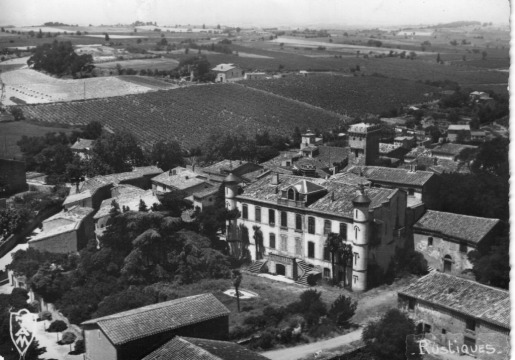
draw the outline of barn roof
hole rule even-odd
[[[147,306],[87,321],[83,322],[82,325],[98,325],[114,345],[118,345],[149,336],[220,317],[227,316],[230,312],[213,294],[208,293],[183,298]]]
[[[510,304],[509,291],[489,286],[484,285],[474,281],[435,271],[433,271],[400,291],[399,294],[422,300],[426,302],[446,308],[463,314],[469,316],[510,329]]]
[[[235,343],[226,341],[212,340],[177,336],[159,348],[142,359],[143,360],[166,360],[170,359],[185,360],[238,360],[242,359],[249,360],[263,360],[269,359],[244,347]]]
[[[444,236],[448,236],[477,243],[483,239],[500,221],[499,219],[487,218],[471,216],[430,210],[428,210],[414,225],[414,232],[420,231],[433,232]]]

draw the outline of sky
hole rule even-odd
[[[435,24],[455,21],[472,20],[505,25],[509,24],[510,6],[509,0],[0,0],[0,24],[21,26],[40,25],[45,22],[54,21],[84,26],[106,24],[129,24],[137,20],[144,21],[155,21],[160,25],[196,25],[263,26],[339,25],[343,27],[348,26],[387,26],[429,24]]]

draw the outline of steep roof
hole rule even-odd
[[[89,150],[94,146],[95,140],[86,139],[78,138],[74,144],[71,147],[72,150]]]
[[[400,291],[399,294],[408,296],[428,302],[463,314],[469,316],[510,329],[510,304],[509,291],[484,285],[474,281],[435,271],[433,271]]]
[[[432,172],[424,171],[411,171],[407,169],[372,166],[353,166],[347,171],[357,174],[363,173],[364,177],[373,182],[385,182],[403,185],[423,186],[434,175]]]
[[[82,325],[98,325],[114,345],[120,345],[138,339],[212,319],[223,316],[227,316],[230,312],[212,293],[206,293],[151,305],[115,314],[83,322]]]
[[[483,239],[500,221],[499,219],[485,218],[451,213],[428,210],[414,225],[414,230],[434,232],[442,235],[477,243]]]
[[[242,346],[232,342],[226,341],[212,340],[177,336],[141,360],[166,360],[170,359],[185,360],[266,360],[267,358]]]
[[[262,201],[274,203],[282,196],[281,192],[292,186],[309,192],[326,190],[325,194],[305,208],[322,212],[334,214],[341,216],[351,217],[353,208],[352,200],[356,197],[357,186],[355,185],[336,180],[329,180],[289,175],[279,175],[280,183],[276,185],[271,184],[271,176],[264,177],[247,186],[244,191],[238,198]],[[378,188],[366,188],[366,194],[372,201],[370,207],[374,208],[389,200],[398,190]]]

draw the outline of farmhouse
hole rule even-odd
[[[266,79],[267,75],[265,72],[253,72],[251,73],[245,73],[245,77],[244,75],[245,80],[255,80]]]
[[[426,337],[445,347],[452,343],[455,352],[457,347],[468,346],[469,352],[479,359],[490,359],[503,360],[509,358],[510,348],[510,300],[508,291],[484,285],[477,282],[465,279],[448,274],[433,271],[398,292],[398,305],[400,309],[407,311],[409,315],[415,322],[420,331],[426,333]],[[483,347],[483,352],[478,351],[479,347]],[[495,350],[485,352],[485,348]]]
[[[228,82],[243,79],[243,70],[237,66],[233,64],[220,64],[211,70],[216,73],[216,77],[215,82]]]
[[[224,340],[228,334],[228,316],[230,312],[213,294],[206,293],[151,305],[87,321],[81,324],[83,329],[86,351],[85,357],[89,360],[138,360],[147,355],[169,341],[176,335],[217,340]]]
[[[406,193],[396,189],[364,188],[344,182],[279,174],[275,173],[257,180],[241,190],[238,185],[241,180],[232,174],[225,179],[225,191],[226,205],[229,210],[238,209],[242,217],[228,221],[227,240],[233,254],[237,256],[246,256],[255,261],[253,268],[257,271],[265,271],[265,265],[269,272],[288,277],[305,284],[312,277],[322,276],[326,278],[333,278],[356,291],[367,290],[367,272],[373,268],[377,271],[385,272],[398,246],[403,248],[406,206]],[[324,245],[330,233],[338,234],[341,241],[352,249],[347,265],[332,269],[330,249]],[[262,241],[254,239],[257,229],[262,233]]]
[[[87,159],[90,157],[91,151],[92,150],[95,143],[95,141],[93,140],[78,138],[75,143],[71,146],[71,151],[82,159]]]
[[[464,270],[472,269],[472,265],[469,261],[467,255],[470,251],[482,249],[484,253],[490,247],[492,239],[500,222],[498,219],[484,218],[429,210],[413,225],[414,241],[415,249],[423,254],[429,266],[440,271],[456,274],[461,274]]]
[[[94,237],[94,227],[92,218],[94,210],[87,207],[74,206],[59,213],[43,221],[43,226],[42,231],[31,237],[28,243],[30,248],[34,248],[41,251],[45,251],[57,253],[75,253],[85,247],[88,241]]]
[[[195,338],[177,336],[159,348],[143,358],[142,360],[161,360],[178,358],[190,360],[237,360],[241,359],[248,360],[266,360],[269,359],[244,347],[233,342]]]

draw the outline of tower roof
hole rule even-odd
[[[367,205],[367,206],[371,203],[371,199],[366,195],[364,189],[364,185],[362,184],[361,183],[358,192],[358,194],[352,201],[354,205]]]
[[[241,182],[242,182],[242,180],[231,172],[224,180],[225,184],[237,184]]]

